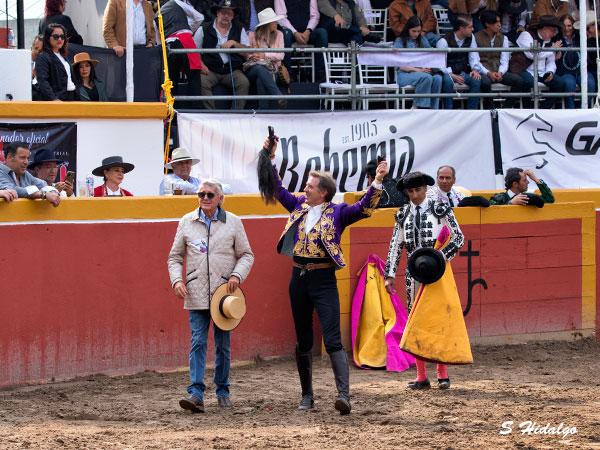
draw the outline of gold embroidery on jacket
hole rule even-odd
[[[311,230],[306,234],[306,226],[307,214],[305,214],[300,221],[298,228],[298,240],[295,245],[293,251],[293,255],[304,257],[327,257],[327,253],[321,244],[319,237],[321,226],[321,221],[319,220]]]
[[[378,203],[381,196],[383,192],[383,190],[375,189],[374,187],[374,192],[370,199],[370,203],[368,208],[363,208],[363,214],[368,215],[366,216],[371,216]]]

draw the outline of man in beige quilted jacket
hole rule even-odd
[[[185,215],[180,221],[168,259],[168,268],[172,286],[176,295],[184,299],[184,308],[188,310],[192,336],[192,342],[189,359],[191,384],[187,389],[189,396],[180,400],[180,407],[195,412],[204,412],[204,394],[206,387],[203,381],[204,377],[208,331],[211,320],[210,309],[210,300],[213,294],[220,285],[227,283],[227,291],[232,294],[247,277],[253,264],[254,258],[242,222],[238,217],[222,208],[224,198],[222,185],[218,181],[209,179],[202,182],[198,191],[200,208]],[[213,323],[215,350],[215,363],[214,380],[219,407],[232,407],[229,397],[230,343],[230,331],[222,330]],[[186,257],[186,276],[183,280],[183,264]]]

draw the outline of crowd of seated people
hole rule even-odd
[[[186,74],[186,95],[211,96],[217,83],[226,86],[236,97],[252,94],[281,96],[279,72],[284,69],[291,70],[291,53],[268,52],[269,48],[311,45],[325,47],[332,43],[379,41],[371,32],[362,10],[369,1],[339,0],[168,0],[161,3],[165,42],[168,49],[238,49],[240,52],[168,54],[169,74],[174,86],[173,94],[177,96],[181,70]],[[471,52],[448,52],[447,67],[441,70],[424,67],[396,67],[398,86],[415,86],[417,93],[452,93],[458,89],[472,93],[490,93],[494,84],[502,84],[513,93],[529,93],[534,86],[533,54],[529,52],[478,52],[477,48],[494,47],[501,48],[518,47],[528,50],[533,43],[554,48],[579,46],[578,3],[558,0],[536,0],[529,22],[527,0],[448,0],[448,14],[453,30],[440,36],[432,5],[446,5],[444,0],[380,0],[376,6],[388,8],[388,25],[395,37],[394,47],[471,48]],[[75,55],[75,62],[70,67],[67,57],[68,43],[83,43],[69,17],[64,14],[66,0],[46,0],[46,13],[40,24],[40,34],[32,43],[32,72],[34,99],[53,101],[108,101],[103,81],[96,78],[94,69],[98,63],[86,53]],[[538,54],[538,79],[550,92],[573,93],[581,86],[581,56],[579,52],[544,51]],[[147,0],[133,0],[134,48],[153,46],[161,41],[155,5]],[[104,13],[103,32],[105,43],[118,56],[124,55],[126,43],[126,0],[109,0]],[[441,100],[422,98],[413,101],[414,108],[451,109],[455,106],[452,97]],[[588,92],[594,93],[597,85],[594,53],[589,52],[587,84]],[[316,82],[325,81],[324,54],[316,53],[314,59]],[[594,13],[590,11],[585,20],[589,46],[595,47]],[[258,109],[285,108],[286,101],[259,100]],[[215,102],[208,99],[191,105],[196,108],[216,109]],[[474,96],[466,101],[466,109],[479,108],[480,99]],[[541,104],[542,108],[552,108],[558,99],[547,96]],[[506,97],[502,105],[507,109],[516,105],[516,97]],[[232,101],[232,109],[245,109],[246,99]],[[570,96],[564,99],[565,108],[575,108],[574,98]],[[486,109],[495,106],[487,96],[482,103]],[[247,48],[265,48],[264,52],[242,52]]]

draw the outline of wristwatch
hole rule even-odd
[[[41,198],[42,200],[46,199],[46,192],[44,191],[40,191],[41,193]]]

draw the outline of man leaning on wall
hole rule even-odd
[[[19,198],[39,199],[46,200],[56,207],[60,204],[60,198],[59,193],[56,188],[48,186],[46,182],[35,177],[26,170],[29,162],[30,151],[27,144],[20,142],[13,142],[4,147],[5,164],[0,164],[0,190],[15,190]]]

